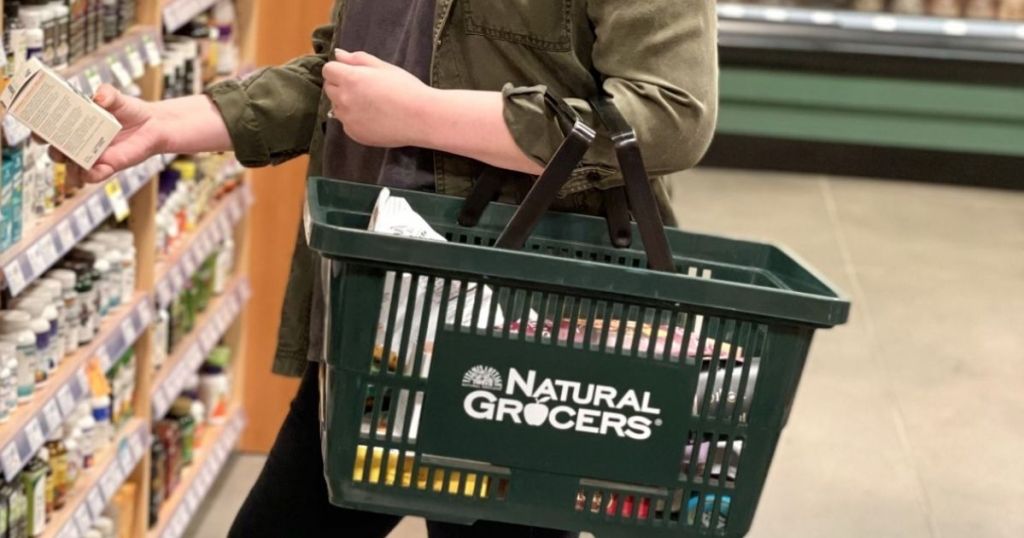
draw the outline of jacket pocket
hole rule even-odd
[[[570,18],[571,0],[462,0],[465,20],[465,28],[468,33],[516,43],[542,50],[553,51],[567,51],[571,49],[571,39]]]

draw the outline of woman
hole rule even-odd
[[[605,90],[636,130],[652,178],[693,167],[710,143],[717,111],[717,67],[714,2],[703,0],[513,0],[338,0],[331,23],[313,33],[314,54],[259,72],[243,81],[232,81],[213,86],[206,94],[150,104],[124,96],[105,86],[95,98],[126,127],[92,170],[73,172],[95,182],[157,153],[189,153],[234,150],[242,164],[253,167],[279,163],[306,152],[312,156],[308,174],[465,196],[486,166],[510,171],[504,198],[517,202],[557,148],[564,134],[544,95],[548,92],[566,99],[590,125],[596,125],[586,100]],[[304,378],[265,467],[232,527],[231,536],[386,536],[398,518],[331,507],[323,478],[317,411],[317,368],[306,367],[321,354],[323,305],[319,283],[319,264],[299,235],[283,316],[274,371]],[[602,211],[602,190],[621,183],[611,145],[605,139],[594,146],[562,191],[555,209],[594,213]],[[482,522],[472,527],[429,524],[431,536],[569,536],[561,532]],[[659,194],[664,203],[665,191],[658,178]]]

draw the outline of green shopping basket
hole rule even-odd
[[[543,211],[595,135],[575,117],[568,139],[520,207],[493,203],[483,211],[456,197],[396,190],[447,242],[378,234],[366,231],[381,187],[319,178],[309,179],[307,227],[309,245],[323,255],[328,306],[322,385],[323,455],[331,502],[342,507],[462,523],[486,520],[588,532],[604,537],[743,536],[749,529],[781,430],[787,420],[814,331],[846,322],[850,304],[820,276],[782,249],[769,245],[684,232],[650,224],[652,197],[635,142],[612,109],[604,103],[595,105],[613,132],[637,224],[626,223],[648,246],[624,246],[621,220]],[[475,197],[487,202],[492,191],[482,186]]]

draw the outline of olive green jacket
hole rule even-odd
[[[504,118],[518,144],[535,162],[546,164],[565,136],[556,115],[544,101],[545,91],[566,99],[588,124],[596,127],[587,99],[597,95],[600,87],[610,95],[637,133],[650,175],[657,178],[695,166],[709,145],[716,121],[718,90],[715,1],[700,0],[437,0],[430,82],[434,88],[502,91],[505,98]],[[311,157],[309,175],[320,175],[326,117],[331,105],[322,92],[322,68],[331,53],[334,34],[345,14],[345,0],[336,0],[332,24],[317,28],[313,35],[314,54],[295,59],[286,65],[262,70],[242,81],[228,81],[207,91],[226,120],[238,160],[248,167],[276,164],[308,152]],[[297,375],[320,350],[308,350],[309,307],[313,277],[319,266],[301,238],[294,257],[274,368],[279,373]],[[593,213],[601,210],[600,190],[622,184],[610,142],[600,137],[562,191],[556,209]],[[435,152],[435,182],[439,193],[465,196],[484,167],[473,159]],[[505,195],[514,202],[524,188]],[[658,193],[665,199],[664,181],[658,181]]]

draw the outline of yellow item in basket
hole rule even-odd
[[[353,481],[380,484],[383,477],[384,484],[390,486],[396,485],[400,459],[402,462],[401,487],[409,488],[413,485],[412,467],[415,456],[414,452],[405,452],[404,456],[397,450],[389,450],[385,468],[385,452],[383,448],[375,447],[371,449],[365,445],[358,445],[353,472]],[[446,473],[443,469],[432,469],[422,465],[418,470],[415,487],[420,490],[429,490],[439,493],[446,492],[451,495],[478,496],[486,499],[488,495],[489,479],[486,475],[478,477],[476,473],[464,473],[454,470],[450,472],[447,490],[445,486]],[[368,454],[370,458],[369,474],[365,473]],[[479,479],[480,489],[476,487]],[[458,487],[462,483],[462,488]]]

